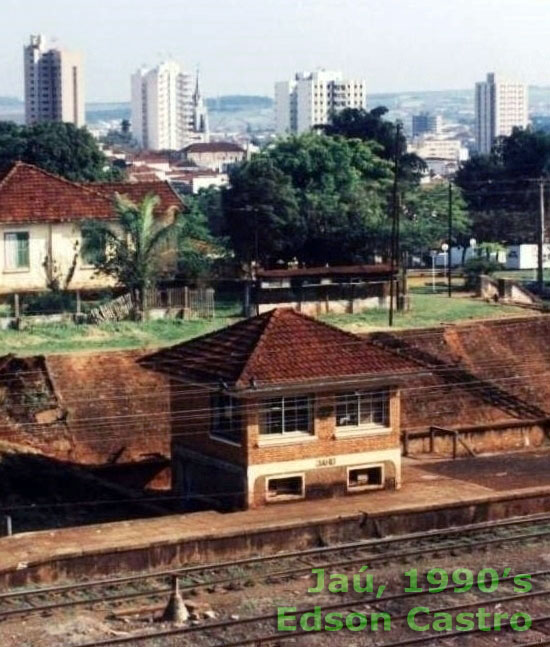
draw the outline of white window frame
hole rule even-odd
[[[371,464],[353,465],[347,467],[347,474],[346,487],[348,492],[357,492],[371,490],[377,490],[384,489],[385,485],[385,471],[383,463],[373,463]],[[350,484],[350,473],[355,470],[367,469],[371,469],[374,468],[380,468],[381,472],[381,484],[352,486]]]
[[[265,480],[265,495],[267,503],[287,501],[292,501],[303,500],[305,497],[305,472],[298,473],[280,474],[267,476]],[[270,496],[269,489],[269,485],[272,480],[288,479],[289,478],[301,478],[301,494],[291,494],[276,496]]]
[[[30,271],[31,265],[31,235],[29,229],[15,229],[11,230],[3,231],[3,244],[4,256],[3,271],[6,273],[26,273]],[[27,240],[28,262],[27,266],[18,266],[12,267],[8,266],[8,257],[10,256],[8,253],[8,235],[27,234]]]
[[[335,419],[335,437],[338,438],[368,435],[383,435],[392,433],[391,420],[391,403],[392,395],[390,387],[379,390],[372,389],[338,393],[335,397],[334,413]],[[361,414],[359,408],[358,413],[358,425],[338,425],[338,397],[349,395],[357,396],[360,408],[360,399],[363,394],[373,393],[374,394],[383,392],[387,393],[387,420],[386,424],[381,424],[376,422],[362,423],[360,421]]]
[[[258,423],[258,446],[270,444],[283,444],[315,440],[315,397],[311,394],[300,394],[296,395],[283,396],[276,398],[269,398],[260,402],[260,406]],[[263,422],[263,418],[266,414],[265,407],[269,401],[278,399],[282,401],[283,417],[283,428],[284,426],[284,401],[295,398],[305,398],[308,402],[308,413],[309,431],[296,430],[290,431],[284,431],[272,433],[262,433]]]

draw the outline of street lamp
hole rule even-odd
[[[429,251],[431,256],[432,262],[432,292],[436,293],[435,276],[435,260],[439,250],[433,249]]]
[[[447,243],[443,243],[441,246],[441,250],[443,251],[444,255],[443,259],[444,269],[444,276],[446,276],[447,270],[447,254],[449,249],[449,245]]]

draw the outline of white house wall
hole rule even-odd
[[[51,244],[53,260],[59,269],[61,280],[66,276],[71,266],[75,253],[79,253],[75,272],[69,288],[73,290],[80,289],[102,289],[113,285],[113,280],[105,276],[96,276],[94,268],[83,264],[80,252],[82,243],[80,225],[76,223],[61,223],[45,224],[34,223],[25,225],[0,225],[0,293],[6,294],[21,291],[46,291],[46,274],[44,263],[48,255],[48,243],[49,233],[51,227]],[[29,232],[29,268],[25,269],[10,270],[6,268],[5,234],[9,232]]]

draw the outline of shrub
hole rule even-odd
[[[477,284],[478,277],[483,274],[489,276],[504,268],[501,264],[494,260],[481,257],[473,258],[467,261],[464,266],[465,286],[468,289],[475,289]]]
[[[52,291],[48,292],[22,296],[22,308],[24,313],[28,315],[37,314],[49,314],[67,312],[75,312],[76,308],[75,297],[74,293],[59,291]]]

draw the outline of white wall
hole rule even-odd
[[[507,246],[506,269],[516,269],[520,270],[527,269],[536,269],[538,266],[538,246],[535,244],[522,244],[524,245]],[[543,266],[550,269],[550,244],[545,244],[543,248]]]
[[[48,240],[51,232],[51,245],[53,252],[52,256],[62,278],[65,277],[72,263],[74,254],[78,253],[77,266],[72,280],[68,289],[89,289],[109,287],[114,284],[111,278],[103,276],[95,276],[95,268],[84,265],[80,255],[80,250],[82,242],[80,225],[76,223],[54,223],[50,225],[34,223],[33,224],[16,226],[6,225],[0,226],[0,292],[5,294],[18,291],[37,290],[47,290],[44,262],[48,255]],[[6,269],[5,254],[5,239],[3,235],[8,232],[29,232],[29,268],[13,270]]]

